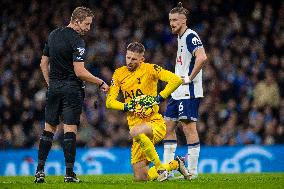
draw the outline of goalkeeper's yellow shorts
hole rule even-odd
[[[160,119],[156,119],[145,123],[148,125],[152,128],[153,133],[153,137],[151,138],[150,138],[154,145],[164,139],[164,138],[166,134],[166,126],[163,118],[162,118],[162,116],[156,116],[161,118]],[[134,141],[133,142],[131,150],[131,164],[134,164],[141,161],[146,160],[146,157],[140,147],[139,143],[138,143]]]

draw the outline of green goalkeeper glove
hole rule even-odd
[[[135,99],[133,99],[127,103],[124,103],[124,111],[132,111],[132,113],[135,109],[136,103]]]
[[[135,98],[136,103],[137,103],[144,108],[152,107],[153,106],[159,104],[163,101],[164,101],[164,99],[161,95],[157,95],[156,97],[148,95],[142,95]]]

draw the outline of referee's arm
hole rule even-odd
[[[77,77],[81,79],[82,80],[92,83],[99,85],[103,83],[103,80],[100,79],[91,74],[85,67],[84,64],[84,62],[73,62],[74,67],[74,71]]]
[[[101,79],[93,75],[85,68],[84,63],[85,62],[73,62],[74,67],[74,71],[77,77],[81,79],[82,80],[99,85],[100,89],[105,92],[107,92],[109,90],[109,86]]]
[[[40,67],[44,77],[44,78],[46,82],[48,86],[49,84],[49,76],[48,78],[49,74],[49,60],[48,56],[43,55],[41,59]]]

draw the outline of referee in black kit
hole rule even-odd
[[[73,170],[75,160],[76,148],[76,139],[77,127],[79,124],[84,96],[84,87],[83,80],[93,83],[98,85],[103,92],[107,93],[109,86],[102,80],[94,76],[84,68],[84,62],[86,54],[85,43],[81,36],[85,35],[89,30],[94,16],[93,12],[89,8],[83,7],[77,7],[72,14],[70,24],[66,27],[61,27],[56,29],[50,33],[48,40],[44,48],[40,65],[44,78],[48,85],[48,89],[46,98],[45,121],[45,127],[40,139],[38,155],[38,164],[34,182],[39,183],[44,182],[45,177],[44,168],[45,162],[52,145],[53,136],[57,126],[59,123],[59,117],[62,116],[64,127],[64,146],[63,146],[66,168],[66,174],[64,178],[64,182],[80,182]]]

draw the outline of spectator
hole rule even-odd
[[[266,105],[270,106],[274,108],[278,108],[279,107],[280,99],[280,94],[278,85],[273,76],[273,72],[270,70],[266,70],[265,73],[265,77],[264,81],[259,81],[256,85],[255,89],[254,90],[254,95],[256,106],[260,108],[260,107],[264,107]]]

